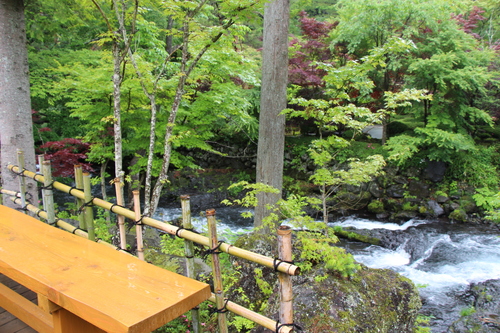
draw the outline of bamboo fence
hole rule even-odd
[[[279,250],[279,260],[245,250],[217,240],[215,216],[215,210],[207,210],[207,220],[209,224],[209,238],[192,231],[192,225],[190,219],[189,196],[181,196],[181,202],[183,214],[183,227],[179,227],[141,215],[140,211],[139,194],[134,192],[134,205],[135,211],[128,210],[119,203],[113,204],[96,197],[92,197],[90,190],[90,177],[89,173],[83,173],[83,192],[81,188],[82,183],[76,180],[76,187],[69,186],[51,179],[50,172],[50,161],[43,161],[49,166],[43,169],[43,174],[35,173],[14,165],[9,165],[8,169],[24,178],[28,177],[44,184],[43,189],[47,196],[52,194],[52,188],[56,189],[74,196],[81,205],[80,210],[83,214],[85,223],[81,223],[79,229],[64,221],[56,218],[52,221],[52,213],[47,212],[54,208],[47,207],[45,211],[27,203],[22,193],[1,189],[1,192],[11,196],[11,200],[52,224],[78,235],[98,242],[117,249],[125,250],[125,232],[120,219],[127,218],[136,222],[137,230],[137,245],[139,257],[144,261],[142,239],[142,225],[147,225],[184,239],[185,245],[187,273],[189,277],[194,278],[193,243],[209,247],[212,257],[214,280],[214,292],[208,300],[215,303],[218,314],[219,329],[221,333],[227,332],[226,311],[230,311],[235,314],[246,318],[277,333],[287,333],[298,327],[293,321],[291,276],[300,275],[300,268],[291,262],[291,229],[287,227],[278,230]],[[281,303],[279,321],[275,321],[224,298],[220,270],[218,266],[218,254],[223,252],[271,268],[278,272],[280,284],[280,297]],[[92,205],[100,207],[114,213],[119,216],[120,238],[120,248],[100,240],[95,240]],[[201,332],[198,309],[192,309],[194,332]],[[75,178],[78,178],[78,171],[82,168],[75,165]],[[22,192],[24,182],[20,181],[20,187]],[[83,225],[87,228],[88,232],[83,231]],[[52,199],[48,199],[48,205]]]

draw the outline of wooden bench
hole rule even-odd
[[[90,241],[46,224],[20,212],[0,205],[0,272],[37,293],[38,297],[38,306],[19,295],[0,283],[0,305],[39,332],[76,333],[110,332],[115,333],[134,333],[149,332],[176,318],[209,298],[211,294],[208,285],[146,263],[130,255]]]

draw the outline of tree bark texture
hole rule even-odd
[[[261,98],[259,124],[259,136],[257,158],[257,182],[269,185],[281,191],[283,182],[283,167],[285,124],[285,116],[280,113],[287,107],[287,96],[286,91],[288,80],[288,39],[289,17],[289,0],[276,0],[266,5],[264,15],[264,29]],[[281,198],[281,194],[260,193],[257,197],[258,205],[255,210],[254,227],[261,226],[265,217],[269,215],[268,205],[273,205]]]
[[[34,171],[36,167],[31,110],[28,62],[27,55],[27,47],[23,0],[0,0],[0,153],[2,177],[2,188],[15,191],[19,191],[19,182],[18,177],[7,169],[8,163],[17,164],[17,149],[24,151],[26,169]],[[28,194],[26,198],[34,205],[38,205],[37,187],[34,181],[26,180]],[[5,205],[15,207],[11,200],[4,200]]]

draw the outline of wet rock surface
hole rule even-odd
[[[496,333],[500,332],[500,280],[489,280],[484,282],[472,284],[466,292],[461,297],[465,303],[471,304],[469,308],[465,308],[461,313],[461,317],[450,326],[449,333],[467,333],[471,332],[480,333]]]

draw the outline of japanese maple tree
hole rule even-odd
[[[50,160],[53,168],[53,176],[70,177],[74,175],[74,165],[81,165],[84,172],[92,172],[93,170],[90,164],[85,161],[87,157],[87,152],[89,151],[90,145],[78,139],[70,138],[66,138],[61,140],[48,142],[41,146],[40,148],[44,150],[45,160]]]

